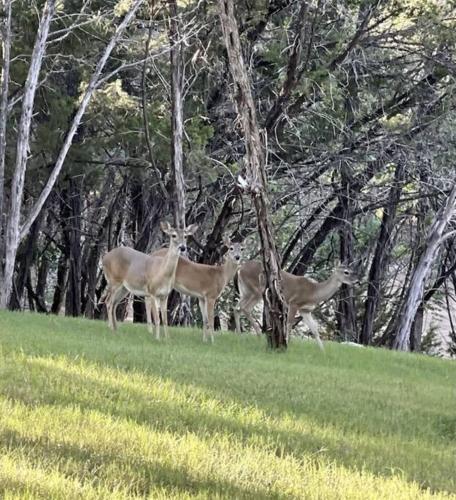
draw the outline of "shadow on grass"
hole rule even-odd
[[[269,417],[266,412],[259,410],[258,422],[242,422],[242,408],[235,400],[231,401],[226,397],[214,399],[212,394],[203,393],[213,400],[213,410],[201,407],[197,397],[188,403],[191,386],[186,384],[185,390],[171,381],[173,394],[181,397],[180,402],[153,399],[147,392],[147,387],[137,388],[134,380],[129,383],[105,380],[101,382],[96,374],[80,374],[68,367],[58,366],[58,361],[52,359],[32,358],[26,363],[44,372],[46,379],[59,380],[59,384],[51,386],[47,392],[40,386],[28,397],[27,392],[21,392],[20,385],[9,385],[3,392],[4,396],[34,407],[37,402],[64,408],[76,406],[84,410],[94,410],[103,414],[149,426],[155,430],[182,434],[190,431],[202,439],[219,434],[231,435],[243,443],[249,442],[264,443],[268,452],[298,456],[304,454],[308,456],[317,455],[342,466],[358,470],[362,467],[378,475],[390,477],[392,469],[402,469],[404,477],[435,489],[445,488],[455,490],[455,484],[450,471],[444,485],[436,484],[435,480],[427,481],[426,469],[436,471],[442,469],[442,476],[446,475],[438,450],[427,449],[426,460],[413,468],[408,461],[415,451],[411,445],[400,443],[402,450],[398,451],[396,442],[391,450],[389,441],[383,437],[364,434],[352,434],[327,426],[328,432],[317,431],[319,424],[306,417],[309,425],[297,431],[281,427],[280,420]],[[232,415],[222,416],[217,414],[218,408],[230,408],[233,403],[239,407]],[[103,366],[91,365],[103,376]],[[37,401],[36,391],[42,389]],[[38,378],[33,383],[40,383]],[[39,373],[34,369],[35,376]],[[113,376],[112,369],[109,375]]]
[[[10,450],[19,449],[25,450],[32,455],[34,460],[39,460],[58,469],[66,477],[76,477],[83,485],[88,483],[95,488],[101,488],[111,491],[118,491],[120,478],[123,484],[130,486],[124,488],[128,494],[146,498],[156,490],[160,488],[171,490],[174,495],[183,494],[200,494],[207,492],[209,497],[220,496],[226,498],[248,499],[259,498],[270,498],[285,499],[289,496],[270,492],[265,489],[242,487],[229,481],[196,477],[188,470],[158,463],[151,460],[120,456],[117,449],[110,452],[105,452],[85,446],[84,450],[68,443],[54,442],[47,438],[32,439],[10,429],[2,429],[0,433],[0,443],[5,443]],[[13,485],[17,494],[21,490],[30,489],[30,485],[19,483]],[[113,470],[119,472],[113,477],[106,476],[105,471],[112,474]],[[0,493],[5,490],[6,485],[0,485]],[[40,484],[40,491],[45,491],[45,485]]]

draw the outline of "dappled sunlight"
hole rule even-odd
[[[128,484],[128,493],[136,495],[150,495],[156,487],[176,486],[190,492],[200,491],[200,487],[237,498],[260,496],[271,494],[280,497],[311,497],[337,498],[337,491],[345,491],[350,498],[386,498],[396,492],[403,498],[424,498],[431,495],[419,489],[418,485],[408,483],[398,476],[388,479],[380,479],[369,473],[352,471],[321,459],[298,458],[251,444],[244,444],[229,436],[218,435],[203,437],[190,432],[178,434],[163,430],[157,431],[129,420],[111,417],[94,410],[83,411],[76,407],[57,408],[45,405],[33,408],[18,402],[2,401],[1,407],[2,440],[10,444],[7,448],[20,449],[25,456],[30,454],[40,463],[46,464],[46,469],[76,477],[79,482],[90,482],[92,487],[109,491],[118,484]],[[383,495],[375,496],[381,480]],[[362,486],[364,496],[359,495]]]
[[[218,335],[214,346],[202,344],[200,331],[173,329],[171,341],[154,342],[141,325],[124,325],[118,334],[106,333],[104,323],[24,315],[0,314],[0,325],[8,325],[0,341],[1,450],[14,460],[24,461],[39,474],[51,471],[98,491],[118,491],[121,496],[152,494],[153,498],[217,497],[246,498],[272,496],[303,497],[305,489],[312,488],[314,498],[380,498],[394,487],[403,493],[402,498],[417,498],[428,489],[455,491],[454,472],[456,461],[451,444],[451,384],[453,366],[441,361],[371,349],[355,350],[327,342],[324,355],[311,343],[295,342],[286,354],[271,353],[265,350],[264,339],[226,334]],[[56,481],[65,491],[72,491],[73,485]],[[28,491],[27,482],[21,474],[22,485],[17,490]],[[13,484],[15,474],[11,468],[7,484]]]
[[[346,432],[332,425],[317,422],[305,414],[301,415],[284,414],[278,417],[271,415],[254,405],[246,405],[227,397],[215,398],[212,393],[191,384],[181,384],[145,373],[129,371],[102,366],[83,360],[72,360],[62,356],[56,358],[34,357],[28,358],[18,354],[15,361],[21,364],[21,373],[33,382],[33,388],[24,388],[17,384],[3,391],[8,398],[31,405],[52,405],[63,410],[93,411],[104,416],[121,419],[154,429],[159,432],[171,432],[184,436],[189,432],[200,438],[228,439],[246,446],[252,446],[268,454],[272,453],[287,456],[322,458],[355,467],[359,464],[359,456],[364,456],[366,460],[364,468],[390,477],[395,468],[402,468],[415,453],[425,445],[421,442],[412,440],[405,443],[390,436],[377,436],[364,432]],[[427,446],[425,462],[415,465],[418,469],[425,470],[439,461],[447,453],[447,460],[452,458],[443,446]],[[417,470],[402,474],[412,479]],[[385,461],[391,467],[384,467]]]

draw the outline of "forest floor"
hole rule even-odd
[[[377,349],[359,349],[327,342],[323,354],[312,341],[294,340],[285,354],[267,352],[265,338],[227,333],[217,335],[215,345],[203,344],[201,330],[173,329],[169,340],[156,341],[142,325],[123,324],[114,335],[103,322],[31,314],[1,312],[0,317],[0,498],[92,499],[99,498],[242,498],[379,499],[456,498],[456,364],[450,361]]]

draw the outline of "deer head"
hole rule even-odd
[[[333,274],[340,283],[343,284],[352,285],[358,283],[359,279],[357,275],[347,266],[337,261]]]
[[[173,227],[167,222],[161,222],[160,225],[162,231],[170,237],[170,249],[178,250],[182,253],[185,253],[187,248],[186,243],[187,238],[192,235],[196,232],[198,226],[196,224],[192,224],[184,229],[177,229]]]
[[[242,253],[244,249],[242,243],[236,243],[232,242],[229,236],[225,234],[223,237],[223,242],[228,249],[226,256],[226,258],[238,264],[240,264],[242,256]]]

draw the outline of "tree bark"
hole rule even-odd
[[[183,170],[183,136],[184,130],[183,99],[184,69],[182,35],[181,21],[178,13],[177,0],[169,0],[170,19],[169,22],[169,36],[171,47],[170,55],[171,71],[171,125],[172,135],[171,158],[172,177],[173,185],[172,194],[173,200],[175,225],[180,228],[185,228],[185,184]]]
[[[265,282],[264,303],[268,310],[268,328],[267,332],[268,344],[271,348],[287,348],[287,308],[283,300],[280,278],[280,271],[278,255],[275,243],[272,222],[270,216],[267,195],[267,182],[265,166],[265,158],[249,79],[243,59],[238,28],[234,12],[234,5],[233,0],[218,0],[219,12],[225,44],[227,50],[230,70],[234,84],[234,96],[238,114],[242,121],[246,147],[246,167],[249,189],[256,212],[260,239],[262,248],[263,265],[265,274]]]
[[[0,105],[0,277],[2,277],[2,267],[4,247],[3,241],[4,215],[3,209],[4,201],[4,192],[6,143],[7,114],[8,106],[9,78],[10,64],[11,42],[11,0],[3,0],[1,16],[3,20],[0,26],[0,30],[2,41],[1,90]]]
[[[398,329],[393,344],[393,348],[399,350],[409,350],[410,344],[411,327],[416,315],[419,305],[423,298],[424,285],[430,269],[436,257],[441,244],[445,238],[444,232],[449,222],[456,210],[456,183],[454,183],[449,195],[444,206],[438,211],[428,232],[424,249],[419,259],[412,276],[410,285],[402,308],[400,312],[400,320]]]

